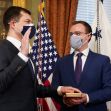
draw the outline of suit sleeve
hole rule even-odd
[[[57,91],[58,90],[51,87],[48,86],[48,87],[40,85],[38,85],[37,88],[37,97],[43,97],[41,98],[46,97],[56,97],[58,95]]]
[[[60,87],[62,83],[61,83],[60,70],[60,60],[62,59],[59,59],[56,63],[56,65],[53,76],[51,86],[57,89],[59,85]],[[53,98],[55,99],[55,100],[61,104],[63,99],[61,95],[60,97]]]
[[[101,74],[101,78],[102,84],[101,82],[102,86],[101,89],[98,90],[88,94],[89,98],[89,103],[93,103],[91,104],[95,103],[94,104],[96,103],[105,102],[109,100],[111,100],[111,68],[110,59],[108,58],[106,59],[105,59],[102,66]]]
[[[56,65],[53,76],[51,85],[55,88],[56,88],[62,84],[61,82],[60,71],[60,67],[59,62],[60,64],[60,59],[59,59],[56,64]]]
[[[16,76],[19,72],[20,70],[21,72],[21,70],[25,65],[26,64],[18,55],[16,56],[15,57],[11,62],[11,63],[6,62],[9,61],[4,57],[2,56],[4,55],[0,56],[0,92],[4,92],[11,84]]]

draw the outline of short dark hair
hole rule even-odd
[[[81,24],[84,25],[86,29],[86,33],[91,33],[92,36],[92,28],[91,27],[87,22],[83,21],[72,21],[72,26],[77,24]]]
[[[17,21],[20,19],[21,15],[20,12],[21,14],[21,10],[22,11],[29,14],[30,16],[31,14],[32,13],[28,10],[24,8],[17,6],[12,6],[8,8],[5,12],[3,16],[3,24],[6,31],[10,30],[9,29],[9,22],[13,19]]]

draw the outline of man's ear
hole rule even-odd
[[[88,43],[91,39],[92,33],[89,33],[88,36]]]
[[[8,24],[9,24],[10,28],[14,29],[15,27],[15,22],[16,24],[15,20],[11,20]]]

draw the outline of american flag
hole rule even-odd
[[[32,48],[31,53],[33,56],[32,55],[32,60],[35,66],[35,71],[37,75],[37,77],[39,84],[41,84],[45,86],[49,86],[51,82],[52,78],[55,65],[56,62],[59,56],[58,56],[56,48],[54,44],[54,43],[51,38],[52,38],[47,27],[47,25],[43,15],[41,14],[43,13],[40,13],[40,17],[38,21],[37,30],[34,42],[33,41],[33,45]],[[53,99],[49,98],[44,98],[43,100],[42,98],[43,111],[58,111],[58,107],[59,105],[54,103]]]

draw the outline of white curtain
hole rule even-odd
[[[99,24],[101,32],[102,39],[101,37],[100,42],[100,53],[108,56],[111,58],[111,28],[110,23],[106,14],[102,3],[100,1],[99,6]],[[92,39],[89,45],[92,50],[96,52],[97,51],[97,47],[95,46],[97,46],[97,42],[95,42],[95,38],[93,36]],[[97,31],[96,30],[97,24],[97,16],[96,16],[92,25],[93,32]],[[111,101],[107,102],[107,107],[109,111],[111,111]]]

